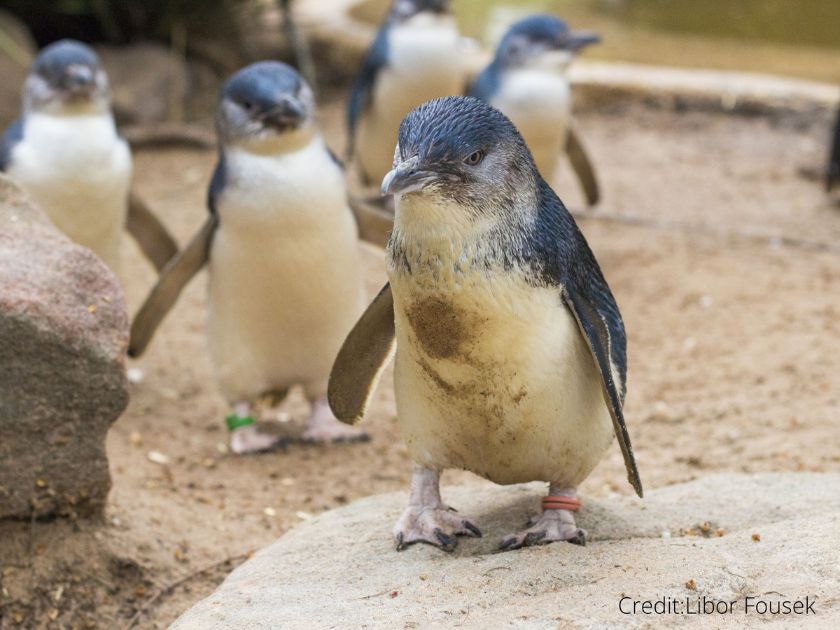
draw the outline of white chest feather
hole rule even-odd
[[[454,240],[434,239],[407,245],[406,259],[413,262],[410,271],[392,262],[389,276],[394,297],[397,341],[395,381],[399,420],[409,449],[416,461],[432,468],[464,468],[501,484],[540,480],[576,486],[587,476],[602,457],[612,438],[611,420],[605,404],[596,367],[573,318],[562,302],[560,286],[539,287],[528,281],[527,272],[471,259],[469,252],[480,248],[451,247]]]
[[[250,399],[265,391],[285,388],[300,382],[314,395],[322,395],[333,358],[364,306],[356,227],[347,203],[343,175],[327,153],[321,139],[317,138],[299,151],[274,155],[258,155],[238,150],[227,150],[227,184],[217,203],[220,221],[211,249],[208,342],[223,393],[232,401]]]
[[[503,73],[500,88],[490,103],[509,117],[519,130],[532,152],[542,175],[547,178],[551,176],[565,145],[571,117],[571,94],[568,79],[560,69],[532,68],[511,69]]]
[[[462,93],[465,73],[459,50],[459,34],[452,18],[431,18],[427,16],[419,16],[405,24],[394,27],[389,34],[389,64],[381,69],[375,81],[370,105],[360,119],[356,144],[358,156],[366,173],[377,184],[390,169],[400,122],[413,108],[431,99]]]
[[[127,144],[118,136],[111,116],[107,114],[83,116],[58,116],[31,114],[25,118],[23,139],[13,150],[9,174],[23,185],[54,223],[72,239],[92,249],[113,268],[118,266],[119,244],[125,220],[132,168],[131,156]]]

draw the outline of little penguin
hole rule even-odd
[[[583,190],[588,205],[595,205],[599,199],[599,189],[594,169],[572,124],[572,96],[567,70],[576,53],[587,46],[600,41],[599,35],[589,31],[572,31],[564,21],[553,15],[539,14],[524,18],[511,26],[498,45],[493,61],[482,71],[469,89],[468,94],[484,100],[507,115],[517,127],[528,145],[542,176],[550,181],[557,168],[561,151],[567,154]]]
[[[569,212],[539,172],[521,135],[507,117],[482,101],[471,97],[449,97],[429,102],[412,111],[401,124],[393,168],[382,182],[382,193],[395,195],[395,226],[387,249],[388,282],[347,337],[331,372],[329,400],[336,417],[351,424],[361,419],[382,369],[395,349],[394,383],[399,425],[415,466],[409,504],[393,531],[399,548],[421,541],[452,550],[459,535],[478,536],[481,531],[465,516],[450,509],[441,499],[438,476],[447,468],[465,469],[502,485],[544,480],[550,486],[541,511],[526,528],[503,538],[504,550],[555,541],[585,543],[585,533],[575,525],[574,513],[581,505],[576,492],[617,436],[632,486],[641,497],[642,488],[623,414],[627,363],[625,330],[619,308],[593,254]]]
[[[337,422],[325,399],[331,364],[344,338],[364,308],[364,291],[357,228],[348,204],[343,169],[327,147],[316,122],[313,91],[294,69],[280,62],[258,62],[235,73],[222,87],[217,116],[220,156],[209,187],[209,217],[192,241],[166,268],[132,323],[129,354],[136,357],[144,351],[156,328],[191,278],[207,263],[209,274],[207,341],[219,388],[233,409],[227,419],[232,451],[239,453],[267,450],[280,445],[280,437],[259,431],[251,412],[253,401],[264,394],[284,394],[292,385],[301,384],[313,407],[303,437],[309,441],[342,441],[366,439],[364,431]]]
[[[395,0],[364,59],[350,95],[347,115],[350,144],[348,154],[356,163],[363,182],[378,184],[391,167],[392,151],[396,141],[399,124],[408,112],[425,101],[438,97],[463,93],[466,71],[459,45],[460,35],[448,0]]]
[[[159,270],[177,252],[177,245],[163,226],[140,199],[131,193],[132,161],[128,144],[118,135],[111,110],[108,80],[95,52],[85,44],[72,40],[61,40],[44,48],[34,61],[23,87],[22,114],[4,133],[0,147],[0,169],[21,185],[57,227],[74,241],[89,248],[119,275],[122,232],[128,228],[146,255]]]

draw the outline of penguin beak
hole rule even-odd
[[[592,44],[599,43],[601,39],[600,35],[593,31],[575,31],[565,33],[558,42],[558,48],[571,51],[576,52]]]
[[[66,90],[75,96],[81,96],[91,94],[95,85],[95,74],[93,69],[88,66],[79,64],[74,64],[66,67],[63,82]]]
[[[382,182],[381,193],[384,196],[388,195],[405,194],[422,190],[440,178],[439,174],[432,171],[419,170],[419,157],[415,156],[399,164],[386,175]]]
[[[306,111],[302,104],[295,99],[286,97],[281,99],[276,107],[273,108],[262,117],[263,124],[281,131],[300,126],[300,125],[306,117]]]

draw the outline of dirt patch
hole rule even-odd
[[[431,358],[439,359],[452,358],[474,333],[474,329],[466,320],[468,315],[447,300],[437,296],[431,296],[414,303],[407,310],[407,318],[422,348]]]
[[[840,407],[840,255],[785,245],[781,237],[840,244],[840,209],[824,195],[819,183],[799,176],[800,168],[820,166],[825,158],[830,116],[808,122],[628,108],[582,116],[578,122],[605,191],[601,212],[638,221],[633,224],[584,218],[580,222],[623,311],[629,342],[628,394],[625,413],[644,485],[648,490],[721,471],[748,472],[791,470],[840,471],[837,419]],[[146,377],[132,386],[130,408],[109,433],[107,444],[113,485],[104,522],[8,523],[0,526],[0,628],[81,627],[122,628],[142,610],[136,627],[161,629],[214,588],[233,564],[313,515],[367,495],[406,489],[412,468],[396,424],[390,368],[384,376],[364,423],[373,440],[366,444],[323,446],[290,445],[287,451],[240,459],[226,453],[223,419],[228,410],[213,381],[204,339],[206,276],[202,274],[186,289],[142,360],[133,363]],[[216,155],[210,152],[156,150],[136,155],[136,178],[140,192],[184,244],[206,217],[204,198]],[[615,446],[582,487],[584,498],[631,494],[619,449]],[[126,255],[127,298],[133,312],[155,277],[131,244]],[[300,427],[308,408],[295,390],[272,420],[283,433]],[[343,146],[342,103],[333,100],[322,111],[328,143],[339,153]],[[385,283],[384,256],[368,251],[363,258],[370,298]],[[558,174],[555,188],[570,207],[581,207],[576,183],[566,168]],[[444,478],[444,498],[449,484],[474,479],[468,473],[448,472]],[[131,567],[123,577],[113,572],[113,560]],[[152,461],[153,450],[167,457]]]

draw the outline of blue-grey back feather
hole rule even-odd
[[[17,119],[6,129],[0,141],[0,171],[6,171],[10,165],[12,152],[14,148],[23,138],[23,123],[22,119]]]

